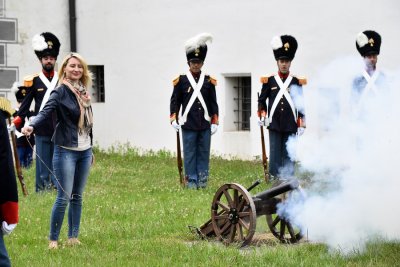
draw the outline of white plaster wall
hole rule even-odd
[[[36,73],[41,71],[41,65],[36,55],[33,50],[31,43],[32,37],[36,34],[46,31],[54,33],[59,39],[61,43],[60,52],[58,59],[59,63],[70,49],[69,36],[69,32],[68,1],[34,0],[36,1],[22,0],[5,0],[6,6],[6,17],[13,18],[17,18],[18,26],[18,44],[7,44],[7,62],[9,66],[15,66],[19,67],[19,77],[22,82],[24,76]]]
[[[214,42],[210,44],[204,70],[218,79],[217,95],[220,108],[221,126],[212,139],[212,151],[217,154],[249,158],[260,155],[260,131],[256,124],[257,93],[260,89],[259,76],[277,71],[270,44],[271,37],[278,34],[291,34],[297,38],[299,47],[291,69],[292,73],[307,76],[309,80],[326,64],[337,57],[345,55],[358,55],[355,46],[355,35],[362,30],[373,29],[382,34],[383,40],[379,64],[383,68],[397,68],[399,57],[397,48],[399,39],[398,30],[400,23],[400,2],[396,0],[331,1],[309,0],[268,1],[264,0],[241,1],[237,0],[204,0],[200,1],[174,0],[130,0],[89,0],[77,1],[77,49],[92,65],[105,65],[106,103],[94,103],[95,119],[95,140],[102,147],[128,142],[132,145],[144,149],[162,149],[175,150],[175,133],[169,125],[169,101],[172,90],[172,78],[187,71],[184,43],[187,39],[201,32],[211,32],[214,36]],[[7,6],[15,6],[21,29],[20,38],[28,42],[22,35],[29,37],[42,29],[58,31],[64,40],[68,34],[68,9],[65,1],[35,0],[7,1]],[[225,106],[226,86],[223,76],[230,73],[250,73],[252,77],[253,112],[251,132],[224,132],[224,118],[232,111]],[[15,65],[20,65],[22,72],[32,72],[33,52],[24,44],[24,51],[13,51]],[[42,8],[37,2],[46,3],[51,16],[38,18],[26,17],[29,10],[39,14]]]

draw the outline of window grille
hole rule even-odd
[[[91,65],[90,64],[89,69],[93,74],[93,83],[92,98],[93,102],[101,102],[101,103],[105,102],[105,91],[104,70],[104,66],[102,65]]]
[[[234,86],[236,97],[234,97],[235,105],[234,114],[235,112],[235,118],[234,122],[237,131],[250,131],[251,102],[251,77],[237,77],[236,87]]]

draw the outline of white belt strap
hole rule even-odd
[[[272,122],[273,115],[281,98],[284,96],[288,102],[292,110],[294,116],[294,120],[297,121],[297,113],[295,108],[294,103],[287,89],[289,87],[290,83],[292,80],[292,76],[288,76],[284,84],[278,75],[275,75],[274,77],[280,89],[272,105],[270,113],[268,118],[270,123]]]
[[[204,110],[204,116],[205,120],[210,121],[211,119],[208,114],[208,110],[203,97],[200,91],[204,83],[205,75],[203,71],[200,76],[199,81],[196,85],[196,83],[191,73],[189,71],[186,75],[193,89],[194,90],[190,99],[186,107],[185,111],[181,117],[179,124],[183,126],[187,119],[187,116],[196,98],[198,98]]]
[[[51,82],[47,79],[47,78],[43,73],[42,71],[39,76],[39,77],[45,85],[47,89],[42,101],[39,111],[41,111],[48,100],[48,99],[50,95],[51,91],[53,91],[56,86],[58,82],[58,75],[56,71],[54,72],[54,76]]]
[[[371,77],[364,69],[363,74],[363,76],[367,82],[367,84],[364,89],[362,94],[363,96],[367,94],[371,91],[375,93],[377,93],[377,89],[376,88],[375,83],[379,75],[379,71],[375,71],[373,75]]]

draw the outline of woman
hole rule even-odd
[[[76,245],[80,244],[78,238],[82,205],[82,196],[89,172],[92,160],[92,142],[93,138],[92,133],[93,120],[90,96],[88,89],[91,84],[91,74],[85,61],[78,53],[71,53],[63,60],[61,68],[59,72],[62,83],[57,89],[52,92],[47,103],[42,110],[33,120],[29,126],[23,128],[22,131],[25,135],[30,135],[48,119],[55,109],[57,116],[57,121],[55,130],[52,140],[55,144],[53,160],[53,166],[57,184],[57,197],[52,210],[50,226],[49,245],[50,250],[58,248],[58,239],[67,205],[69,204],[68,217],[68,245]]]

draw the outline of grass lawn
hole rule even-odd
[[[199,226],[210,218],[210,205],[216,191],[222,184],[235,182],[247,187],[263,176],[262,163],[258,162],[233,160],[229,161],[218,158],[211,159],[211,175],[208,188],[203,190],[185,190],[180,188],[175,158],[166,152],[150,153],[142,157],[133,149],[129,149],[124,155],[111,151],[107,153],[96,151],[96,163],[92,169],[85,192],[80,237],[82,245],[77,247],[65,247],[67,236],[67,221],[65,217],[60,238],[61,247],[57,250],[48,250],[48,238],[50,213],[55,197],[55,192],[39,194],[34,193],[34,167],[24,172],[30,195],[24,198],[20,192],[20,221],[15,231],[4,239],[14,266],[248,266],[400,266],[400,243],[369,243],[366,252],[345,256],[330,252],[326,245],[304,242],[294,245],[285,245],[272,238],[266,241],[254,244],[244,249],[239,249],[233,246],[225,246],[218,242],[201,240],[189,231],[188,225]],[[257,219],[257,231],[255,238],[269,232],[264,216]],[[264,182],[251,192],[253,194],[268,188]]]

